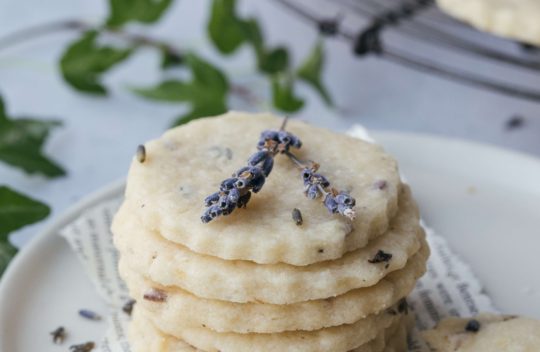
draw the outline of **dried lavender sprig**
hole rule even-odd
[[[226,179],[222,182],[218,191],[208,196],[204,201],[207,208],[201,217],[202,223],[207,223],[220,216],[225,216],[231,214],[236,208],[245,208],[250,200],[252,193],[258,193],[264,185],[273,168],[275,154],[289,152],[290,148],[300,148],[302,144],[299,138],[284,129],[288,120],[286,118],[279,130],[266,130],[261,133],[257,147],[258,151],[251,155],[247,161],[247,166],[241,168],[234,173],[231,178]]]
[[[354,198],[344,191],[338,191],[334,188],[332,188],[330,183],[326,177],[321,174],[317,173],[320,166],[318,163],[312,161],[304,162],[297,158],[294,154],[289,151],[284,152],[302,171],[302,176],[304,184],[304,192],[309,199],[313,199],[322,198],[324,206],[325,206],[331,214],[340,214],[352,220],[356,217],[356,213],[354,209],[356,202]]]

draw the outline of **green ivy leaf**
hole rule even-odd
[[[242,24],[246,38],[246,39],[253,47],[257,56],[261,54],[264,50],[264,38],[260,27],[256,19],[250,18],[252,19],[243,20]]]
[[[295,96],[294,89],[294,82],[291,77],[280,78],[279,76],[273,76],[272,81],[273,105],[277,108],[285,112],[295,112],[302,108],[304,104],[304,100]]]
[[[107,25],[114,27],[118,27],[132,21],[148,24],[153,23],[160,19],[163,14],[169,7],[172,4],[173,0],[109,0],[109,6],[110,12],[109,17],[107,20]]]
[[[11,165],[22,169],[29,174],[38,173],[50,177],[56,177],[65,175],[65,171],[58,165],[43,154],[42,149],[51,129],[60,125],[60,122],[51,120],[47,121],[28,119],[12,119],[7,116],[1,97],[0,98],[0,160]]]
[[[289,63],[289,55],[287,49],[282,47],[279,47],[274,49],[267,52],[263,52],[259,59],[258,65],[260,70],[266,73],[270,74],[274,74],[285,71],[288,67]]]
[[[17,253],[17,249],[11,245],[11,244],[6,241],[7,242],[0,242],[0,277],[2,276],[10,262],[16,254]]]
[[[212,4],[211,15],[208,24],[208,33],[210,38],[218,50],[224,54],[231,54],[243,44],[247,39],[243,21],[237,16],[235,10],[236,4],[236,0],[214,0]]]
[[[123,61],[132,53],[133,49],[118,49],[106,46],[99,46],[96,42],[98,33],[92,30],[87,32],[78,40],[69,45],[62,57],[60,63],[61,71],[66,82],[76,89],[83,92],[99,95],[105,95],[107,92],[106,88],[99,82],[100,75],[119,63]]]
[[[324,86],[321,79],[321,74],[324,64],[325,59],[324,54],[323,43],[319,39],[310,54],[297,70],[297,76],[310,85],[319,93],[327,105],[333,106],[333,102],[327,90]]]
[[[30,198],[5,186],[0,186],[0,242],[6,242],[8,234],[25,226],[39,221],[49,216],[50,210],[48,206],[36,200]]]
[[[173,126],[181,125],[189,122],[193,120],[205,117],[219,115],[225,113],[227,110],[227,106],[224,100],[220,99],[217,99],[212,101],[208,101],[204,103],[197,102],[192,105],[192,110],[186,114],[180,117],[174,121]]]
[[[193,54],[188,54],[185,58],[186,67],[190,69],[192,77],[190,81],[187,82],[179,80],[166,80],[153,87],[147,88],[132,88],[133,92],[143,97],[154,100],[173,102],[186,102],[191,105],[191,109],[189,113],[178,118],[174,123],[174,125],[182,124],[201,117],[217,115],[227,111],[227,97],[229,90],[229,85],[226,77],[222,71],[208,62]]]
[[[191,68],[193,77],[192,78],[192,85],[202,87],[209,90],[209,94],[223,96],[228,92],[229,86],[226,76],[222,71],[215,66],[197,56],[197,55],[191,53],[186,56],[186,64]]]
[[[154,87],[146,88],[132,88],[131,90],[135,93],[147,99],[170,102],[183,102],[192,100],[194,94],[191,88],[190,84],[177,80],[167,80],[162,82]]]

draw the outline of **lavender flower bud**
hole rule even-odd
[[[250,166],[247,166],[243,167],[236,171],[232,176],[238,178],[242,174],[250,169]]]
[[[349,206],[344,205],[342,204],[338,204],[338,212],[342,215],[347,217],[353,221],[356,216],[355,211]]]
[[[240,197],[240,193],[238,189],[234,188],[229,192],[228,197],[229,202],[233,204],[237,204]]]
[[[226,192],[234,188],[237,180],[236,176],[232,178],[229,178],[223,181],[220,186],[220,191],[225,192]]]
[[[333,214],[338,212],[338,204],[332,194],[328,193],[325,198],[324,203],[325,206],[331,214],[332,212]]]
[[[319,195],[319,189],[318,185],[312,185],[307,189],[306,194],[309,199],[316,199]]]
[[[337,203],[345,205],[351,207],[355,206],[355,199],[348,194],[344,192],[340,192],[335,198]]]
[[[304,185],[308,185],[311,184],[311,178],[313,174],[313,172],[311,169],[307,168],[304,168],[302,172],[302,176],[304,183]]]
[[[322,186],[324,188],[326,188],[330,186],[330,182],[327,179],[327,178],[320,174],[313,174],[311,178],[311,182],[314,184],[318,184]]]
[[[220,197],[220,193],[218,192],[216,192],[205,198],[204,202],[206,207],[208,207],[218,202],[218,201]]]
[[[265,182],[265,177],[262,173],[259,175],[250,180],[249,185],[254,193],[258,193],[262,188]]]
[[[206,209],[206,210],[201,217],[201,219],[203,223],[207,223],[222,214],[222,212],[221,208],[217,205],[213,205]]]
[[[248,191],[248,192],[241,196],[239,199],[237,204],[238,208],[245,208],[247,205],[251,197],[251,192]]]
[[[220,207],[219,208],[223,210],[224,209],[228,208],[229,204],[229,200],[227,195],[222,195],[219,199],[218,203],[216,204]]]
[[[243,178],[238,178],[233,186],[240,190],[246,188],[248,181]]]
[[[268,158],[269,158],[269,154],[268,152],[263,150],[264,151],[259,151],[252,155],[248,160],[248,165],[253,166],[254,166],[264,161]]]
[[[277,137],[280,144],[289,145],[291,142],[291,134],[286,131],[279,131]]]
[[[222,210],[222,215],[226,216],[232,213],[236,207],[237,205],[230,202],[229,201],[226,208]]]
[[[261,133],[257,147],[260,151],[261,150],[265,147],[267,139],[268,140],[272,140],[278,142],[279,142],[278,137],[278,132],[274,130],[266,130]]]
[[[273,158],[269,157],[264,160],[262,167],[263,174],[266,176],[264,177],[268,177],[271,172],[273,168],[274,162]]]

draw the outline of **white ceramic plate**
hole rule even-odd
[[[385,132],[374,134],[375,138],[399,160],[401,168],[406,175],[420,204],[422,213],[428,224],[448,239],[451,245],[473,268],[500,309],[504,312],[522,314],[540,318],[540,160],[520,154],[496,148],[461,141],[417,135]],[[79,308],[89,308],[98,312],[105,312],[107,308],[94,291],[82,268],[64,240],[57,235],[58,229],[74,219],[85,209],[122,192],[122,183],[109,187],[89,197],[55,222],[49,229],[35,238],[16,258],[0,283],[0,352],[42,352],[67,351],[67,345],[92,340],[96,341],[104,334],[105,323],[84,320],[77,315]],[[70,337],[64,346],[53,346],[48,333],[60,325],[69,327]]]

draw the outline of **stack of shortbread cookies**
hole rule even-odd
[[[352,220],[338,214],[330,214],[319,199],[312,200],[305,197],[301,171],[287,157],[277,154],[272,172],[261,191],[252,195],[248,206],[204,225],[201,220],[205,197],[219,189],[220,183],[243,165],[256,148],[260,133],[267,129],[278,129],[283,120],[269,115],[232,112],[219,117],[199,120],[171,130],[159,139],[146,143],[144,156],[134,160],[130,169],[124,202],[113,221],[114,241],[120,253],[119,270],[136,302],[130,330],[130,342],[133,351],[212,351],[229,352],[278,351],[335,352],[358,351],[406,351],[406,338],[411,319],[405,299],[425,271],[429,250],[419,220],[418,210],[408,187],[401,183],[395,160],[385,153],[379,146],[297,121],[289,121],[287,130],[299,137],[304,145],[294,153],[302,160],[314,160],[320,164],[319,172],[328,178],[333,187],[348,191],[356,200],[356,218]],[[300,225],[290,216],[294,208],[301,210],[303,221]]]

